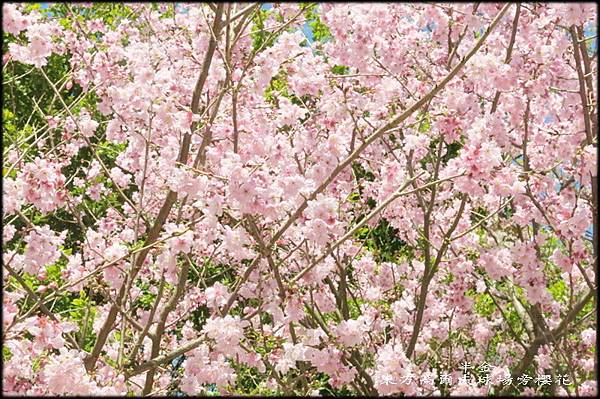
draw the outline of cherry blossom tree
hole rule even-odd
[[[357,4],[353,3],[55,4],[14,4],[3,5],[3,393],[13,395],[132,395],[201,394],[500,395],[511,394],[591,395],[597,392],[595,355],[598,247],[596,6],[592,3]]]

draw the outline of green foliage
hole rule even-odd
[[[362,313],[360,309],[360,306],[367,302],[361,299],[362,298],[357,298],[356,301],[351,298],[348,298],[348,307],[350,319],[355,319],[359,317]]]
[[[471,296],[474,298],[474,310],[480,315],[486,317],[490,317],[496,310],[496,308],[492,298],[489,294],[485,293],[475,294],[473,290],[468,290],[472,292],[471,295],[468,294],[466,295]]]
[[[90,297],[88,297],[85,291],[80,291],[78,295],[71,301],[69,313],[69,318],[79,325],[78,334],[79,341],[83,343],[83,349],[89,352],[93,347],[95,339],[95,334],[92,327],[94,319],[96,315],[96,311],[94,303]]]
[[[2,348],[2,358],[3,362],[6,362],[11,359],[12,355],[9,348],[8,347],[3,345]]]
[[[279,106],[278,97],[280,96],[289,99],[292,104],[305,108],[307,104],[311,102],[311,95],[306,95],[299,97],[289,91],[289,88],[285,71],[281,70],[271,80],[265,91],[264,95],[267,102],[276,106]]]
[[[461,139],[461,141],[455,141],[449,144],[446,144],[445,149],[446,150],[443,156],[442,157],[442,163],[443,165],[447,165],[448,161],[458,156],[464,144],[464,139]]]
[[[32,132],[28,132],[25,134],[20,134],[23,132],[17,126],[18,121],[15,114],[8,109],[3,107],[2,117],[3,123],[3,132],[4,138],[3,138],[6,142],[15,143],[21,141],[21,137],[26,137]],[[3,176],[6,176],[7,169],[5,166],[3,169]],[[16,172],[14,170],[10,177],[16,177]],[[31,130],[31,126],[27,125],[25,126]]]
[[[278,392],[266,387],[264,383],[264,375],[258,371],[255,367],[251,367],[241,364],[236,364],[235,366],[238,376],[235,388],[237,392],[242,392],[246,395],[255,396],[272,396],[277,394]]]
[[[564,280],[560,279],[548,286],[548,290],[556,301],[565,303],[568,299],[568,288]]]
[[[318,42],[325,42],[333,38],[329,29],[321,20],[318,11],[318,5],[315,3],[311,3],[308,7],[306,11],[306,18],[311,29],[314,40]]]
[[[475,224],[479,222],[489,215],[487,209],[482,206],[479,206],[477,207],[471,211],[470,218],[471,223]],[[485,222],[483,225],[486,226]]]
[[[381,219],[377,226],[374,228],[370,228],[365,226],[358,230],[355,236],[357,239],[364,240],[366,248],[368,248],[373,254],[375,259],[380,262],[396,262],[403,251],[407,250],[405,241],[401,240],[398,236],[398,230],[392,227],[386,219]]]
[[[272,10],[266,10],[260,9],[255,12],[252,20],[253,22],[253,28],[250,36],[252,39],[253,46],[253,50],[258,50],[263,47],[267,48],[272,46],[275,43],[277,36],[271,34],[269,31],[265,30],[265,22],[271,11]]]
[[[150,310],[153,306],[156,299],[156,294],[153,294],[148,291],[148,287],[144,287],[138,299],[138,302],[141,308],[146,310]]]
[[[365,247],[371,251],[378,262],[397,262],[400,256],[411,256],[412,250],[405,241],[401,240],[398,235],[398,230],[392,227],[386,219],[381,219],[375,228],[364,226],[359,229],[355,234],[355,239],[362,240],[365,242]],[[362,164],[355,162],[352,167],[357,182],[363,180],[372,181],[376,178],[373,173],[365,168]],[[362,196],[362,186],[360,183],[358,192],[353,192],[349,197],[349,201],[357,203],[365,201],[369,209],[373,209],[376,205],[375,200],[371,198],[364,199]],[[368,211],[356,216],[355,221],[357,223],[363,219]]]
[[[14,139],[31,136],[33,132],[46,125],[45,115],[53,115],[62,109],[62,105],[56,98],[53,90],[40,71],[33,66],[15,62],[11,62],[3,67],[3,97],[4,101],[3,114],[10,117],[11,126],[3,126],[3,133],[8,135],[5,142],[12,143]],[[68,56],[53,54],[48,59],[48,65],[43,69],[51,81],[56,82],[60,85],[69,68]],[[70,90],[63,89],[61,93],[67,104],[70,97],[75,96],[76,85]],[[5,33],[3,43],[3,52],[8,51],[8,43],[18,41],[9,39]],[[15,132],[21,132],[20,137],[14,137]],[[29,139],[32,142],[38,137],[34,136]],[[23,131],[27,126],[30,131]],[[9,115],[5,110],[11,111]]]
[[[419,112],[417,118],[420,122],[419,121],[418,131],[422,133],[428,132],[429,131],[431,126],[431,122],[429,114],[421,112]]]
[[[350,69],[350,68],[346,66],[336,65],[333,67],[332,68],[332,73],[338,75],[344,75],[349,73]]]
[[[75,4],[53,3],[46,9],[46,14],[54,16],[65,29],[78,29],[77,23],[85,23],[85,21],[96,19],[101,19],[105,25],[111,28],[117,27],[123,19],[135,20],[137,15],[132,7],[126,3],[110,2],[96,2],[87,7],[79,6]],[[154,9],[159,5],[153,4]]]
[[[458,156],[464,144],[465,139],[461,137],[461,141],[455,141],[449,144],[444,142],[443,147],[441,159],[441,165],[446,166],[449,160],[454,158]],[[434,161],[434,157],[435,156],[431,155],[436,153],[441,140],[444,140],[438,137],[430,141],[429,149],[430,147],[431,153],[427,155],[420,161],[423,166]],[[428,122],[423,121],[420,125],[419,130],[424,129],[423,132],[429,130],[430,126]]]
[[[282,96],[288,98],[294,97],[288,91],[288,86],[286,74],[282,71],[276,75],[272,78],[269,84],[265,90],[264,94],[266,101],[274,105],[277,105],[277,97]]]
[[[376,205],[376,203],[374,199],[370,197],[366,199],[362,197],[363,190],[363,186],[360,180],[374,181],[375,176],[372,172],[368,170],[361,164],[355,161],[352,165],[352,169],[356,180],[358,185],[358,191],[351,194],[349,199],[353,202],[365,201],[369,209],[373,209]],[[361,220],[365,215],[358,215],[356,219],[357,222]]]

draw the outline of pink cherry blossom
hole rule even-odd
[[[573,379],[573,386],[551,388],[557,394],[593,394],[597,253],[597,105],[596,6],[590,3],[377,3],[272,3],[158,4],[128,3],[110,10],[100,3],[36,4],[3,4],[4,147],[3,182],[3,282],[4,394],[22,396],[170,395],[325,394],[433,396],[530,395],[549,392],[546,388],[502,383],[508,374],[554,370]],[[493,362],[489,382],[461,380],[460,364],[480,365]]]

